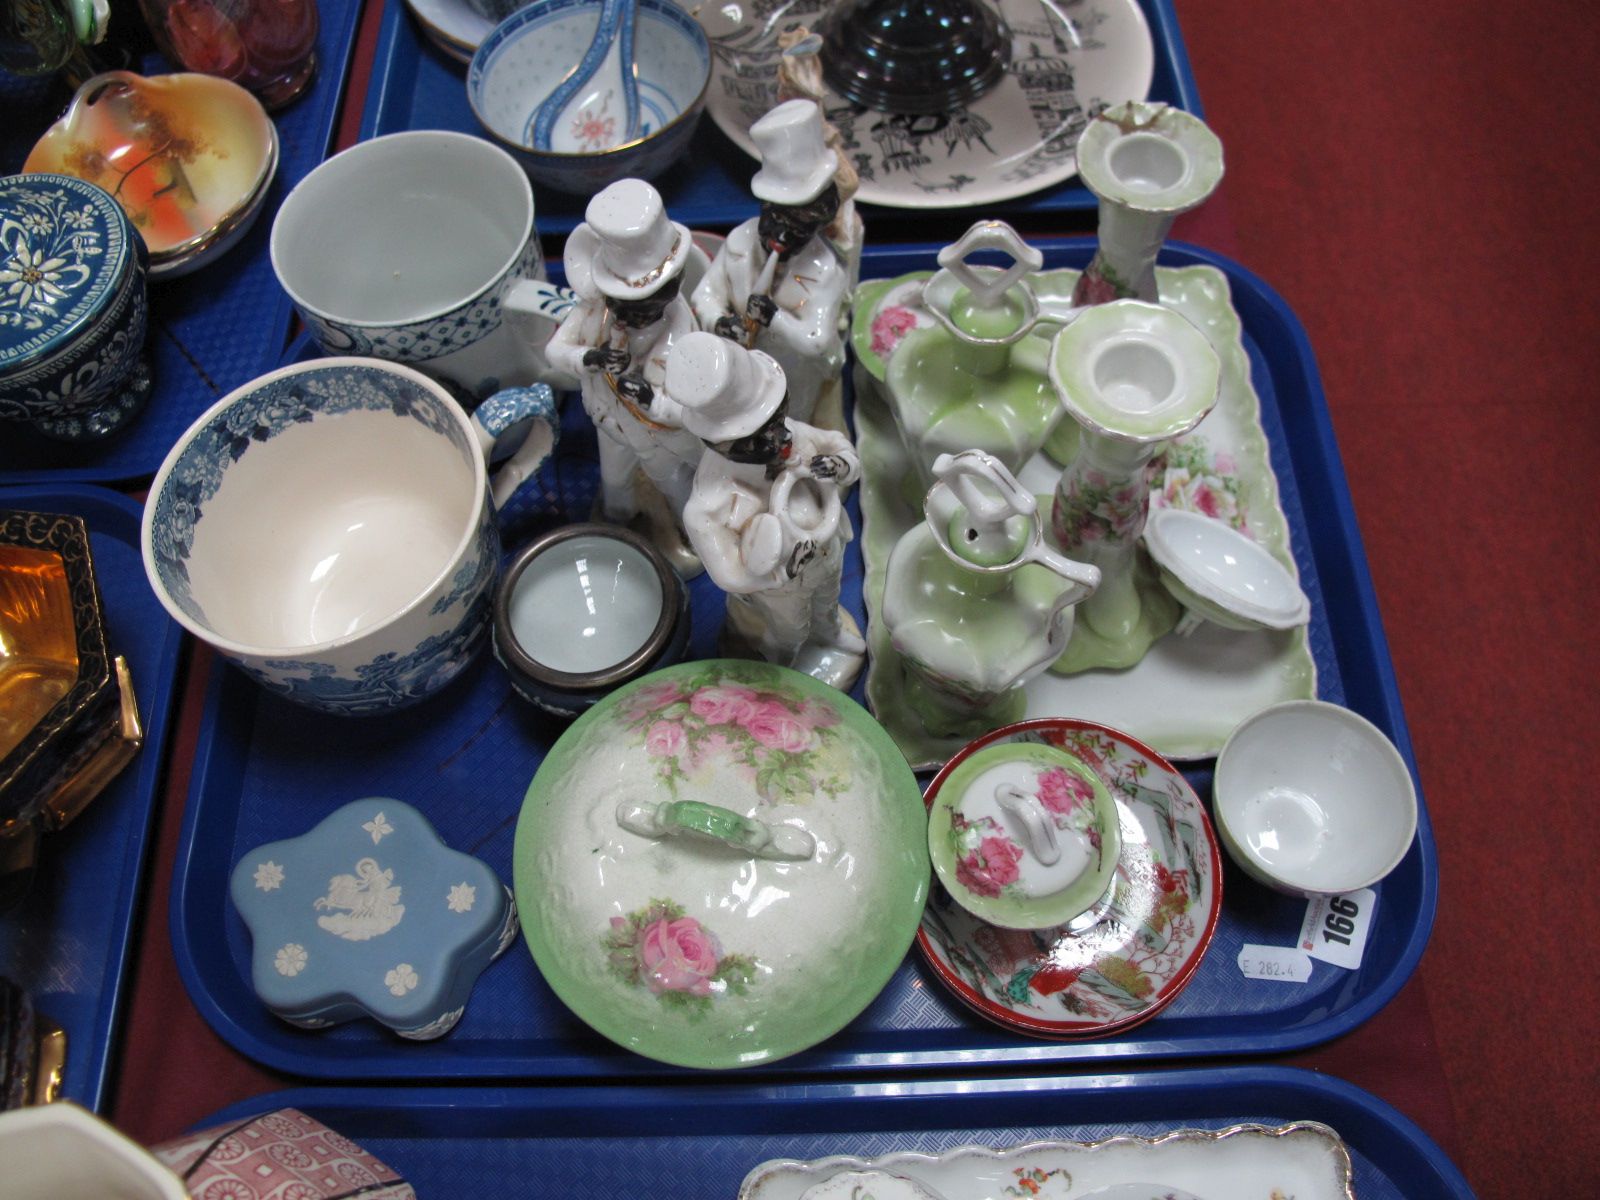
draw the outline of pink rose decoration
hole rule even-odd
[[[681,753],[687,741],[681,725],[676,722],[660,720],[652,724],[646,734],[645,746],[648,754],[656,756],[667,757],[675,756]]]
[[[711,992],[711,976],[715,974],[722,951],[717,939],[691,916],[672,920],[662,917],[646,927],[640,937],[638,951],[640,975],[653,993],[678,991],[697,996],[709,996]]]
[[[956,877],[959,883],[975,894],[997,898],[1004,886],[1017,880],[1022,852],[1019,846],[1002,837],[989,836],[983,838],[976,850],[957,861]]]
[[[628,709],[636,718],[659,711],[684,698],[676,682],[664,681],[649,684],[641,688],[629,698]]]
[[[874,318],[871,325],[871,350],[881,356],[889,353],[916,325],[916,318],[910,310],[899,306],[892,306],[885,309]]]
[[[1116,300],[1120,297],[1116,286],[1108,280],[1096,269],[1090,268],[1080,277],[1076,285],[1071,303],[1078,306],[1103,304]]]
[[[1072,813],[1078,807],[1092,804],[1094,795],[1092,786],[1086,781],[1061,767],[1053,767],[1041,773],[1039,780],[1039,800],[1052,813],[1066,815]]]
[[[795,753],[809,749],[813,741],[812,729],[780,702],[765,701],[750,716],[741,722],[755,740],[767,748]]]
[[[695,693],[690,702],[691,711],[708,724],[744,723],[756,709],[757,693],[750,689],[732,684],[722,684],[704,688]]]

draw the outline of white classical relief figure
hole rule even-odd
[[[320,927],[347,940],[364,941],[388,932],[401,922],[405,909],[400,903],[401,887],[393,884],[394,871],[382,869],[373,858],[363,858],[355,865],[355,875],[342,874],[332,877],[327,895],[313,902],[316,910],[336,910],[316,920]]]

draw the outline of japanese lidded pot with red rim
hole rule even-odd
[[[670,666],[623,687],[583,715],[554,745],[529,786],[516,833],[513,878],[528,945],[548,984],[577,1015],[607,1038],[651,1058],[680,1065],[720,1069],[767,1063],[813,1046],[838,1031],[872,1002],[897,969],[916,934],[929,883],[923,803],[915,777],[884,729],[846,695],[798,672],[762,662],[715,660]]]

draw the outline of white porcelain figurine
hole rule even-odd
[[[614,522],[628,522],[643,511],[635,474],[642,469],[661,494],[672,514],[681,513],[690,491],[702,447],[699,439],[683,428],[678,407],[662,393],[668,348],[694,328],[692,311],[679,290],[691,250],[689,230],[668,218],[658,192],[643,180],[627,179],[611,184],[592,199],[567,245],[567,270],[579,300],[552,337],[546,352],[551,364],[579,379],[584,407],[599,431],[602,516]]]
[[[849,268],[823,232],[837,216],[841,197],[835,181],[840,156],[825,145],[821,110],[813,101],[797,99],[778,105],[752,125],[749,132],[762,153],[762,166],[752,179],[751,190],[761,203],[761,213],[732,230],[692,297],[692,305],[702,328],[771,355],[787,377],[792,414],[807,423],[821,410],[830,424],[841,386],[844,355],[841,321],[849,290]]]
[[[703,439],[706,446],[683,519],[689,538],[712,580],[729,594],[725,639],[731,652],[742,649],[847,689],[864,662],[865,644],[851,617],[838,605],[845,547],[853,535],[840,493],[860,476],[860,461],[846,436],[787,417],[785,374],[772,357],[702,331],[677,340],[668,359],[666,385],[673,402],[681,407],[685,427]]]

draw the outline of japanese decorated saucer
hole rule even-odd
[[[1127,735],[1090,722],[1065,718],[1044,718],[1008,726],[969,743],[932,781],[924,798],[930,807],[965,760],[994,745],[1035,743],[1064,749],[1093,770],[1111,793],[1120,817],[1121,853],[1108,897],[1071,924],[1044,930],[1012,930],[982,921],[959,906],[942,886],[934,887],[916,939],[934,973],[966,1004],[997,1023],[1039,1037],[1061,1039],[1105,1036],[1148,1020],[1174,999],[1194,974],[1214,932],[1221,906],[1221,861],[1209,820],[1194,790],[1172,764]]]
[[[1076,144],[1091,116],[1102,108],[1146,96],[1154,71],[1154,51],[1150,29],[1136,0],[1055,3],[1050,0],[994,0],[1011,38],[1009,69],[1002,80],[969,105],[934,115],[906,116],[869,111],[826,91],[821,102],[861,180],[857,200],[893,207],[920,209],[992,204],[1042,190],[1076,174]],[[778,102],[779,36],[803,25],[815,29],[831,0],[796,0],[779,7],[765,0],[737,0],[693,9],[711,40],[715,60],[707,107],[714,121],[742,150],[759,157],[748,128]],[[410,0],[413,9],[445,0]]]

